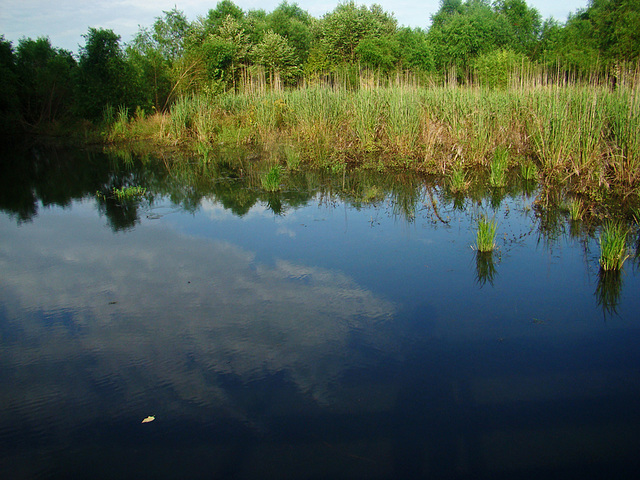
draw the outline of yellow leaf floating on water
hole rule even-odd
[[[155,420],[155,417],[153,416],[149,416],[142,420],[142,423],[147,423],[151,422]]]

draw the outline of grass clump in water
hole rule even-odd
[[[528,181],[535,181],[538,177],[538,170],[535,164],[530,161],[521,164],[521,176],[523,180]]]
[[[139,186],[128,186],[130,187],[117,188],[113,188],[113,193],[115,198],[119,200],[129,200],[142,197],[146,192],[146,188]]]
[[[494,219],[489,220],[484,215],[479,219],[476,246],[478,252],[490,252],[494,250],[495,246],[495,240],[497,225]]]
[[[490,167],[490,175],[489,180],[491,187],[498,188],[505,187],[507,183],[508,157],[508,152],[504,147],[499,147],[495,150]]]
[[[461,167],[456,167],[452,172],[449,178],[449,186],[451,193],[455,194],[459,194],[465,192],[469,186],[469,182],[467,180],[466,175],[464,171]]]
[[[584,202],[580,199],[571,199],[568,204],[569,216],[572,221],[579,221],[583,219],[584,213]]]
[[[278,164],[269,170],[261,179],[261,182],[264,189],[269,192],[275,192],[281,190],[281,175],[282,169]]]
[[[614,222],[608,222],[603,226],[600,237],[600,246],[601,250],[599,262],[602,270],[609,271],[620,270],[628,257],[626,250],[626,246],[628,230],[622,224]]]

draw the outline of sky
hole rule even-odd
[[[15,46],[21,38],[48,37],[54,47],[65,49],[77,54],[80,46],[85,44],[82,35],[87,33],[89,27],[110,29],[120,36],[125,43],[131,40],[140,27],[150,27],[162,13],[175,7],[184,12],[190,22],[207,14],[209,9],[215,8],[218,0],[4,0],[0,0],[0,33]],[[358,4],[370,5],[374,3],[381,5],[386,12],[393,13],[400,26],[428,28],[431,16],[439,10],[440,0],[356,0]],[[589,0],[528,0],[528,5],[536,8],[544,19],[552,17],[561,22],[566,21],[568,14],[586,7]],[[318,18],[335,9],[339,0],[290,0],[289,3],[296,3],[314,17]],[[234,0],[235,4],[244,10],[262,9],[271,13],[282,0]]]

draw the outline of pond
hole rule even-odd
[[[386,478],[591,478],[603,474],[620,479],[637,470],[640,439],[640,276],[636,257],[628,258],[620,275],[600,276],[598,229],[570,222],[564,212],[542,208],[541,191],[521,185],[457,198],[432,179],[362,173],[288,173],[280,192],[263,191],[252,158],[203,164],[170,159],[36,148],[20,154],[2,154],[0,206],[0,473],[3,478]],[[479,216],[493,217],[498,224],[497,249],[491,256],[477,255],[473,248]],[[142,187],[140,195],[119,199],[112,190],[134,185]]]

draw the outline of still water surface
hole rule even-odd
[[[563,223],[550,230],[535,205],[536,193],[512,192],[499,198],[454,201],[440,188],[421,180],[412,184],[409,200],[391,187],[376,187],[369,178],[346,189],[347,179],[308,181],[277,194],[261,193],[256,181],[229,174],[203,186],[200,179],[158,162],[124,162],[76,152],[74,159],[46,152],[3,168],[0,231],[0,472],[1,478],[554,478],[627,478],[637,469],[640,441],[640,276],[632,257],[612,288],[599,279],[597,235],[575,234]],[[498,220],[498,249],[491,259],[477,257],[472,247],[478,218],[483,213]],[[149,188],[143,200],[122,203],[96,194],[124,184],[141,184]]]

